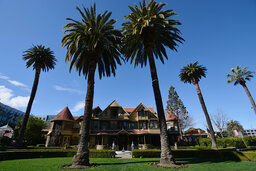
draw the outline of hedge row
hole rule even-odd
[[[241,148],[245,148],[245,147],[249,148],[253,146],[256,146],[256,137],[245,137],[241,138],[233,137],[228,137],[226,138],[217,138],[217,143],[218,147],[224,147],[222,148],[230,147]],[[197,144],[201,147],[211,147],[211,139],[209,138],[201,138],[197,140]]]
[[[195,150],[172,150],[172,153],[175,158],[194,158],[194,157],[206,159],[211,159],[230,160],[234,160],[238,161],[242,160],[249,161],[256,161],[256,151],[249,151],[237,152],[236,150],[232,149],[211,150],[199,150],[193,149]],[[132,153],[133,158],[159,158],[160,156],[161,151],[159,150],[133,150]]]
[[[76,154],[76,150],[51,150],[47,151],[45,150],[31,151],[27,150],[19,151],[21,150],[17,150],[15,151],[6,151],[0,152],[0,161],[3,160],[21,159],[34,158],[42,158],[61,157],[72,157]],[[90,155],[89,153],[90,158],[111,158],[115,157],[115,151],[111,150],[90,150]]]
[[[247,147],[256,146],[256,137],[246,136],[247,137],[243,137],[243,140],[245,144]]]

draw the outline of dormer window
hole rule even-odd
[[[111,114],[112,118],[118,118],[118,108],[111,108]]]
[[[142,110],[138,112],[139,116],[144,117],[145,116],[145,112],[146,111]]]

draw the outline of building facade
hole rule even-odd
[[[8,124],[13,126],[14,127],[17,123],[17,121],[21,119],[22,116],[24,116],[24,112],[21,111],[4,104],[0,102],[0,126],[2,126]]]
[[[256,136],[256,129],[247,129],[243,131],[243,136]]]
[[[90,125],[90,139],[89,144],[90,148],[101,149],[111,149],[114,143],[116,150],[131,150],[131,144],[134,144],[134,147],[140,149],[156,148],[160,147],[160,132],[157,114],[152,107],[148,107],[141,103],[136,107],[123,107],[114,100],[107,108],[103,110],[98,106],[93,109],[91,122]],[[77,145],[80,137],[83,116],[77,117],[73,117],[67,106],[61,112],[52,119],[49,131],[47,135],[46,146],[62,146],[66,144],[73,145]],[[177,116],[169,112],[166,117],[167,126],[169,135],[170,142],[177,142],[179,132],[177,124],[178,120]]]

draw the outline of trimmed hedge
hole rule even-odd
[[[256,146],[256,137],[246,136],[247,137],[243,137],[243,141],[247,148],[248,147]]]
[[[228,137],[226,138],[217,138],[217,146],[220,147],[224,148],[229,147],[241,148],[245,148],[246,146],[242,138],[232,137]],[[211,147],[211,139],[209,138],[200,138],[197,140],[197,144],[201,147]]]
[[[175,158],[192,158],[197,157],[195,158],[212,159],[230,160],[241,161],[239,160],[252,161],[256,161],[256,151],[248,151],[238,152],[234,149],[223,149],[213,150],[207,149],[203,150],[195,149],[191,150],[185,149],[187,150],[184,149],[180,150],[172,150],[172,153]],[[159,150],[136,150],[132,151],[132,157],[135,158],[159,158],[160,156],[161,151]]]
[[[69,150],[57,149],[52,150],[50,149],[46,150],[42,150],[22,149],[18,149],[20,150],[14,149],[16,150],[4,151],[0,152],[0,161],[3,160],[21,159],[34,158],[42,158],[61,157],[72,157],[76,154],[76,150],[70,149]],[[115,157],[115,151],[111,150],[90,150],[90,155],[89,153],[90,158],[111,158]]]

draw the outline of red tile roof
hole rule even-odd
[[[148,107],[148,108],[151,112],[155,114],[156,113],[153,107]]]
[[[67,120],[74,121],[74,119],[68,107],[66,106],[63,110],[52,119],[52,121],[57,120]]]
[[[130,113],[134,111],[135,107],[123,107],[123,108],[126,112]]]
[[[167,113],[166,117],[166,121],[174,120],[178,120],[178,117],[174,114],[173,114],[171,110]]]
[[[135,107],[123,107],[124,110],[129,113],[131,113],[139,106]],[[152,108],[154,107],[147,107],[151,112],[155,114],[156,113],[154,109]]]
[[[80,116],[75,116],[73,117],[75,121],[76,120],[80,118]]]

